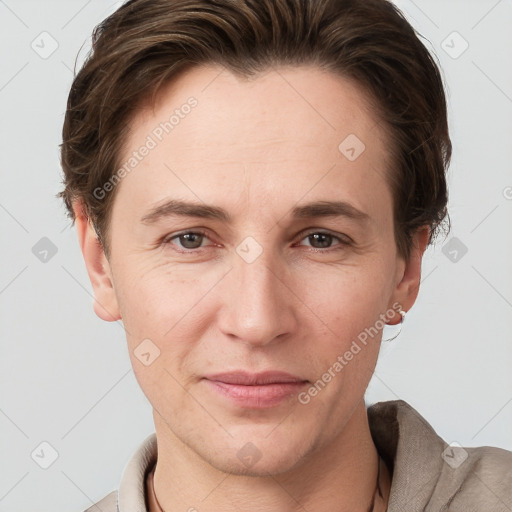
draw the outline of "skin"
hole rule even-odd
[[[389,153],[384,129],[377,122],[360,87],[337,76],[312,67],[277,68],[248,81],[216,66],[201,66],[182,75],[163,91],[154,109],[146,108],[135,116],[125,150],[123,162],[172,111],[194,96],[199,104],[119,183],[111,218],[111,253],[108,260],[78,202],[75,208],[79,239],[95,295],[95,312],[105,321],[123,320],[134,372],[153,409],[159,449],[154,488],[162,508],[168,512],[196,508],[200,511],[367,511],[376,485],[378,456],[369,431],[364,394],[377,362],[381,336],[379,332],[308,404],[300,404],[295,394],[273,407],[253,409],[236,405],[211,390],[202,377],[209,373],[243,369],[251,372],[282,370],[314,383],[349,349],[353,340],[398,301],[404,311],[411,309],[418,292],[422,257],[428,238],[427,226],[415,232],[410,260],[399,257],[394,239],[391,194],[386,177]],[[140,219],[155,206],[171,198],[218,206],[228,211],[233,222],[190,217],[167,217],[147,226]],[[369,216],[365,224],[343,216],[293,219],[289,213],[294,206],[319,201],[346,201]],[[337,147],[350,134],[355,134],[367,147],[355,161],[348,160]],[[143,339],[149,339],[160,349],[160,356],[147,367],[133,353]],[[249,264],[235,250],[248,235],[256,240],[263,252]],[[262,458],[249,468],[236,455],[248,441],[256,447]],[[196,240],[196,246],[172,235],[201,228],[207,235]],[[385,510],[390,478],[383,472],[384,499],[377,499],[376,510]],[[318,231],[332,233],[323,244],[307,236]],[[387,323],[397,324],[401,318],[396,312]]]

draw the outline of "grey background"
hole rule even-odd
[[[153,430],[151,410],[131,371],[122,326],[103,322],[93,314],[91,289],[76,237],[55,194],[60,190],[59,148],[63,118],[76,55],[85,41],[78,63],[83,61],[93,27],[115,9],[120,2],[93,0],[52,1],[0,0],[0,117],[1,149],[0,223],[1,231],[0,299],[1,379],[0,412],[1,445],[0,511],[80,511],[118,486],[121,471],[138,444]],[[508,0],[402,0],[396,2],[438,56],[447,82],[454,156],[449,175],[452,233],[425,254],[420,295],[397,340],[384,345],[366,402],[402,398],[419,410],[445,440],[466,446],[493,445],[512,450],[512,319],[512,114],[512,2]],[[45,470],[41,466],[51,462],[54,449],[59,457]]]

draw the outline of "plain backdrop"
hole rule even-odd
[[[92,310],[92,291],[73,229],[56,194],[61,188],[59,148],[63,118],[75,60],[80,49],[79,65],[88,50],[92,28],[121,4],[107,0],[0,0],[0,146],[0,213],[1,247],[0,283],[1,391],[0,400],[1,458],[0,511],[81,511],[117,487],[124,465],[140,442],[153,431],[151,410],[132,373],[121,325],[100,321]],[[395,342],[384,344],[376,371],[367,394],[367,403],[402,398],[416,408],[448,443],[457,442],[464,446],[490,445],[512,449],[512,171],[512,2],[508,0],[402,0],[397,3],[440,62],[447,87],[451,134],[455,154],[448,174],[452,233],[425,254],[420,295]]]

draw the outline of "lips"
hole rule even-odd
[[[299,392],[301,388],[307,385],[308,381],[292,374],[280,371],[269,371],[258,373],[250,373],[243,371],[234,371],[205,376],[204,380],[210,390],[224,398],[228,399],[237,406],[251,408],[267,408],[276,406]]]
[[[243,371],[234,371],[210,375],[205,377],[209,380],[221,382],[228,384],[236,384],[249,386],[275,384],[276,383],[290,383],[305,382],[306,380],[288,373],[279,371],[269,371],[258,373],[250,373]]]

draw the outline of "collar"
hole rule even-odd
[[[413,408],[403,400],[380,402],[367,409],[370,431],[377,450],[390,469],[392,479],[388,507],[389,511],[407,511],[423,510],[430,501],[438,486],[438,480],[446,466],[441,455],[447,444],[436,433],[430,424]]]

